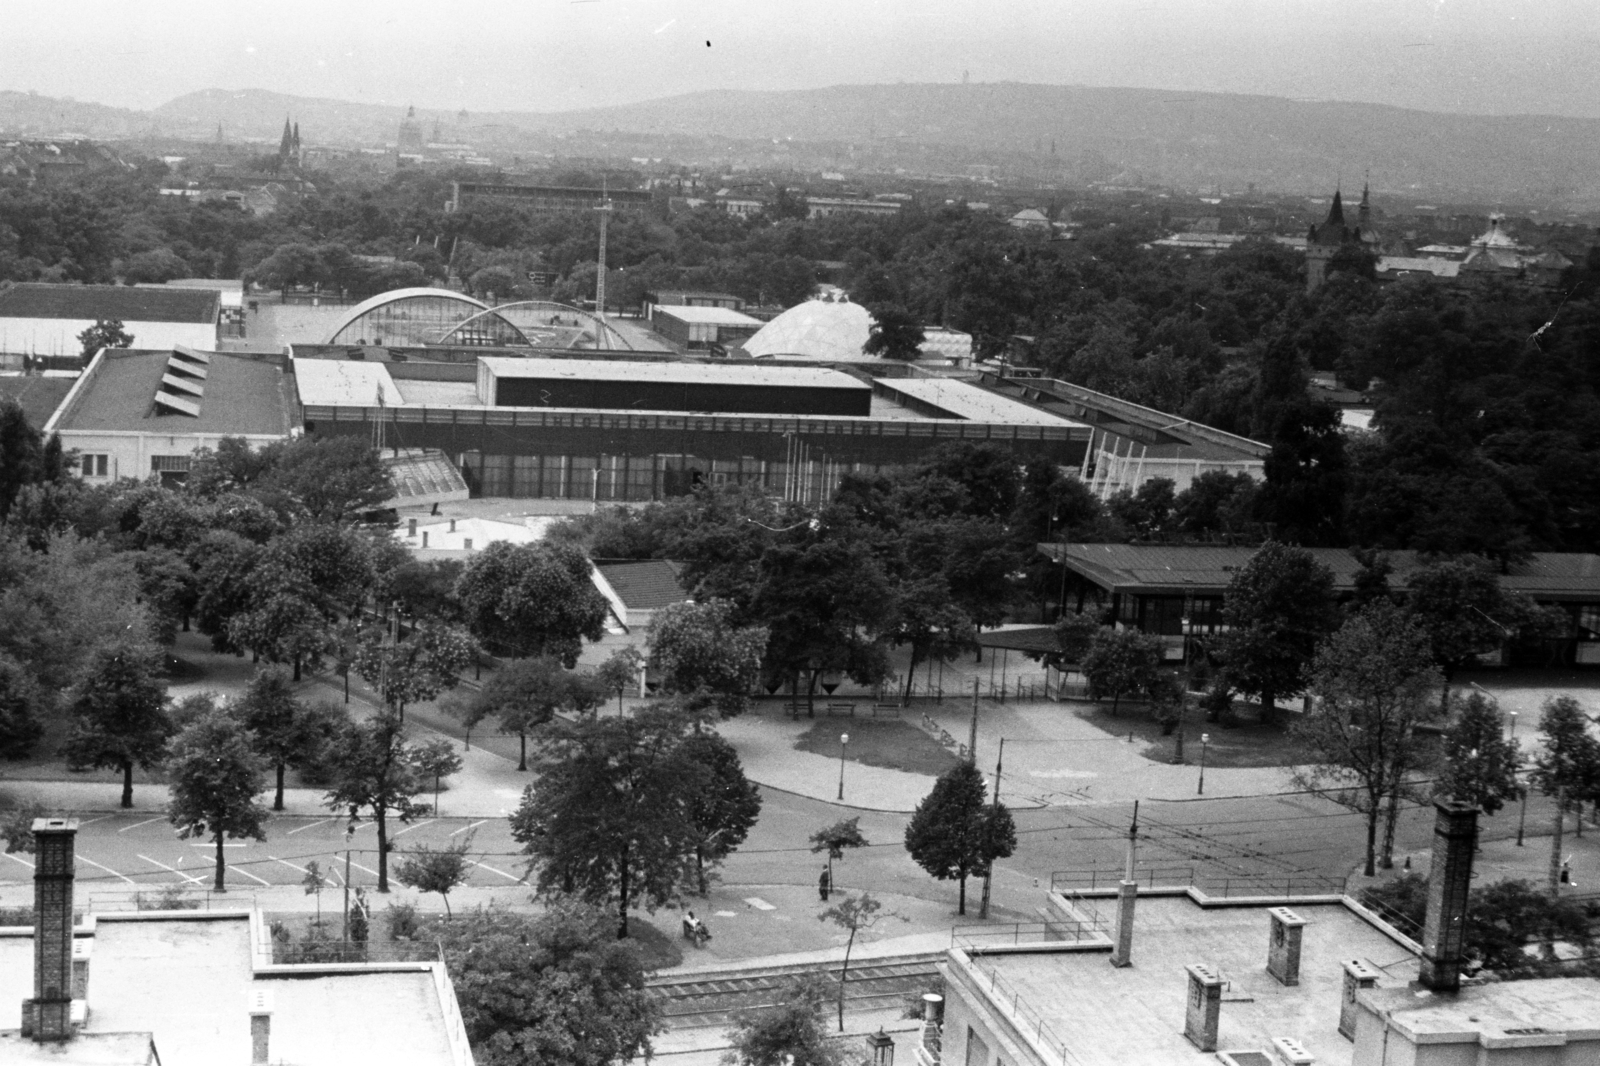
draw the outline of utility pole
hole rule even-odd
[[[985,843],[992,849],[994,825],[998,817],[1003,757],[1004,736],[999,739],[997,759],[990,817],[985,828]],[[988,919],[991,893],[993,866],[994,857],[990,854],[984,878],[980,909],[980,919]]]
[[[605,189],[603,179],[602,201],[595,209],[599,215],[599,240],[596,294],[596,311],[598,318],[596,344],[597,348],[610,349],[606,320],[606,252],[608,221],[613,208]]]
[[[348,944],[349,938],[350,880],[350,870],[351,862],[350,851],[348,846],[349,834],[347,834],[347,847],[345,853],[345,865],[343,891],[344,900],[343,913],[343,926],[342,939],[343,943]]]
[[[969,763],[975,765],[976,759],[976,745],[978,722],[979,681],[976,676],[973,680],[973,692],[971,718],[969,733],[968,756]]]

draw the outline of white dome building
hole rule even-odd
[[[870,359],[862,351],[875,320],[863,306],[840,299],[812,299],[790,308],[767,323],[741,346],[748,354],[758,357],[800,358],[835,361]]]

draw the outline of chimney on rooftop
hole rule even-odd
[[[1459,991],[1468,894],[1471,886],[1473,854],[1476,842],[1477,807],[1453,800],[1435,802],[1436,816],[1422,945],[1423,951],[1417,979],[1422,986],[1437,992]]]
[[[23,1034],[40,1043],[70,1040],[72,1033],[71,1013],[73,984],[73,925],[74,841],[79,821],[67,818],[38,818],[31,825],[36,847],[34,925],[34,995],[22,1005]]]
[[[1299,984],[1302,939],[1305,920],[1287,907],[1275,907],[1268,910],[1270,924],[1267,971],[1285,986],[1295,986]]]
[[[1187,965],[1188,988],[1185,1027],[1185,1036],[1201,1051],[1214,1052],[1217,1047],[1223,982],[1219,973],[1211,967],[1201,964]]]

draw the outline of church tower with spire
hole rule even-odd
[[[1336,189],[1327,218],[1321,225],[1312,225],[1307,236],[1307,293],[1313,293],[1325,280],[1328,264],[1341,249],[1360,240],[1360,228],[1347,226],[1345,219],[1341,191]],[[1369,212],[1368,198],[1364,190],[1358,216],[1364,220]]]

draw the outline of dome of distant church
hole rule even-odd
[[[827,360],[863,359],[862,347],[867,342],[874,320],[864,307],[841,298],[808,300],[783,312],[765,325],[743,344],[744,351],[754,356],[793,357]]]

